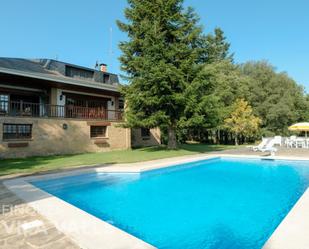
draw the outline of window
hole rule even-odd
[[[90,134],[91,138],[103,137],[107,137],[106,136],[107,127],[105,126],[90,126]]]
[[[9,96],[4,94],[0,94],[0,114],[2,113],[4,114],[8,112],[8,106]]]
[[[100,97],[96,97],[92,96],[75,94],[64,92],[64,93],[66,97],[66,105],[80,106],[83,107],[101,107],[106,108],[107,106],[107,101],[109,100],[108,98]]]
[[[146,128],[141,128],[141,136],[144,137],[150,137],[150,129]]]
[[[118,109],[123,110],[124,108],[124,100],[120,98],[118,101]]]
[[[87,79],[93,79],[94,72],[90,70],[83,69],[69,66],[66,66],[66,73],[65,71],[66,76],[74,78]]]
[[[110,76],[108,74],[104,74],[103,77],[103,83],[110,83]]]
[[[17,139],[31,139],[32,137],[32,124],[3,124],[3,138],[4,140]]]

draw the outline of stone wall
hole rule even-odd
[[[132,147],[154,146],[162,144],[161,143],[161,135],[160,130],[161,129],[157,128],[150,129],[150,136],[148,137],[143,137],[141,131],[142,130],[138,128],[136,129],[132,129],[131,134],[131,141]]]
[[[127,149],[131,147],[131,130],[119,127],[119,123],[113,122],[91,121],[67,119],[35,118],[30,118],[22,117],[18,118],[4,117],[0,117],[0,158],[7,158],[24,157],[42,155],[65,154],[92,152],[98,152],[107,151],[113,149]],[[2,136],[3,134],[3,123],[18,124],[32,124],[32,139],[26,140],[15,140],[4,141]],[[90,138],[90,125],[107,125],[107,134],[106,138]],[[64,130],[64,124],[68,127]]]

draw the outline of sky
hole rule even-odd
[[[0,57],[37,58],[50,58],[85,66],[93,68],[97,60],[108,64],[108,71],[121,74],[118,58],[121,53],[118,47],[118,42],[126,39],[126,35],[117,28],[116,20],[124,20],[123,11],[126,6],[126,0],[26,0],[0,0]],[[221,27],[231,45],[231,50],[234,54],[235,62],[240,63],[255,60],[267,60],[276,67],[278,71],[285,71],[300,84],[304,85],[309,93],[309,0],[184,0],[185,6],[192,6],[201,18],[200,24],[204,26],[204,33],[212,32],[215,27]]]

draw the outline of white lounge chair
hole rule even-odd
[[[270,139],[264,138],[262,138],[262,140],[260,144],[256,146],[254,146],[252,147],[253,151],[260,151],[265,147],[269,140]]]
[[[270,152],[272,156],[278,151],[278,149],[274,147],[276,141],[273,139],[272,139],[266,144],[265,148],[264,148],[259,151],[264,152]]]

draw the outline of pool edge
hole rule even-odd
[[[127,164],[124,166],[115,165],[110,167],[104,167],[92,169],[87,169],[75,170],[72,172],[65,172],[34,176],[28,176],[15,179],[7,180],[3,182],[6,187],[22,199],[29,205],[49,220],[61,231],[83,248],[95,249],[101,248],[100,245],[104,244],[104,248],[117,249],[123,248],[146,249],[155,248],[155,247],[128,233],[56,197],[45,192],[28,182],[32,180],[65,176],[69,176],[87,173],[103,172],[108,173],[140,173],[153,170],[158,169],[176,166],[180,164],[203,160],[218,158],[242,158],[263,159],[259,156],[232,155],[220,154],[212,155],[200,155],[183,158],[173,158],[160,160],[150,163],[148,162]],[[289,239],[283,235],[291,226],[293,231],[297,229],[295,224],[290,225],[291,216],[293,217],[299,213],[299,205],[305,210],[309,210],[309,187],[299,199],[267,241],[262,249],[295,249],[295,241],[291,242],[293,246],[287,247]],[[81,234],[71,230],[64,226],[59,226],[64,220],[71,222],[75,222],[77,227],[82,227],[88,224],[91,228],[96,227],[95,236],[92,234]],[[274,160],[309,161],[308,159],[293,157],[276,157],[266,157]],[[298,239],[298,245],[304,244],[308,247],[296,247],[299,249],[308,249],[309,240],[306,236]],[[304,219],[302,211],[300,220],[305,223],[305,227],[309,229],[309,220]],[[305,206],[308,208],[303,208],[303,199],[304,195],[306,199]],[[283,243],[285,247],[279,247]],[[56,210],[51,208],[56,206]],[[306,212],[309,216],[309,211]],[[297,232],[298,235],[302,233]],[[143,165],[147,163],[147,166]]]
[[[301,197],[297,201],[289,212],[284,218],[266,242],[262,248],[263,249],[309,249],[309,218],[309,186]]]
[[[27,204],[54,224],[57,229],[62,232],[82,248],[93,249],[102,248],[102,244],[107,249],[135,248],[138,249],[154,249],[155,247],[120,229],[60,199],[38,188],[26,181],[20,179],[5,181],[4,185],[11,191],[26,202]]]
[[[143,164],[137,163],[137,167],[131,167],[129,163],[127,167],[118,167],[114,165],[110,168],[106,167],[91,169],[87,169],[75,170],[71,172],[65,172],[42,175],[21,177],[4,181],[3,184],[11,191],[26,202],[30,206],[39,213],[48,219],[60,231],[70,238],[82,248],[93,249],[101,249],[103,244],[105,249],[152,249],[156,248],[148,243],[100,219],[40,189],[31,184],[30,181],[48,179],[59,177],[71,176],[88,173],[102,172],[111,173],[140,173],[151,170],[174,166],[183,163],[187,163],[206,159],[219,158],[218,156],[200,155],[195,157],[167,160],[163,162],[154,163],[147,168]],[[82,229],[72,229],[72,224],[77,227]],[[69,226],[63,224],[64,219]]]

